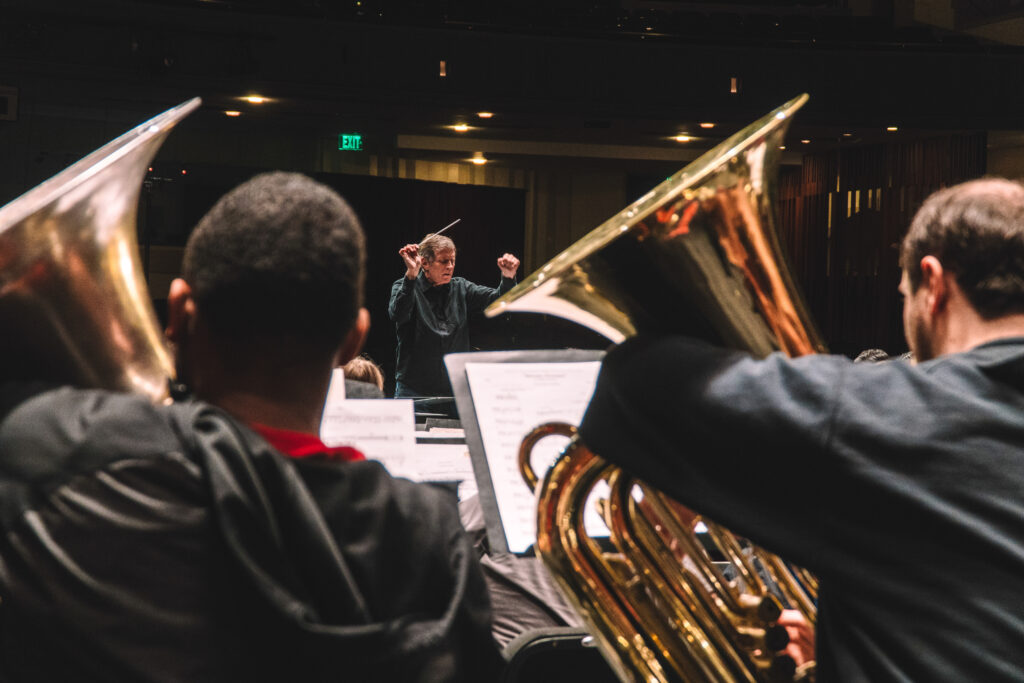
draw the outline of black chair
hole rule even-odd
[[[503,654],[508,663],[501,683],[563,683],[567,681],[586,681],[590,683],[618,683],[618,679],[597,648],[592,638],[585,630],[571,627],[552,627],[525,631],[507,644]]]

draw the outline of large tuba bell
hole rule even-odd
[[[623,682],[792,680],[798,673],[794,660],[783,652],[789,636],[776,622],[783,604],[800,611],[811,625],[815,620],[815,577],[702,518],[591,453],[568,424],[548,424],[535,429],[521,445],[520,469],[538,494],[537,552],[586,622],[606,658]],[[802,94],[723,142],[563,252],[487,309],[490,316],[517,310],[553,314],[581,323],[618,342],[645,330],[684,332],[762,356],[779,349],[793,356],[825,350],[788,272],[775,232],[775,184],[781,144],[793,113],[808,100]],[[573,437],[568,446],[540,483],[528,461],[534,444],[549,433]],[[607,483],[611,492],[599,507],[610,534],[612,549],[588,536],[582,513],[596,483]]]
[[[174,367],[160,333],[139,262],[136,228],[138,199],[147,168],[172,127],[201,104],[198,97],[173,108],[131,130],[0,209],[0,380],[40,380],[141,393],[158,402],[167,397]]]

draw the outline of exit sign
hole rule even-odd
[[[342,133],[344,134],[339,134],[338,149],[344,151],[363,151],[363,137],[361,134],[353,133]]]

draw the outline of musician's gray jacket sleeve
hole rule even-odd
[[[790,360],[776,353],[761,361],[677,336],[632,339],[607,355],[580,434],[595,452],[755,542],[815,572],[820,579],[817,650],[819,681],[1019,681],[1024,661],[1024,496],[1024,338],[1001,340],[913,366],[901,361],[855,365],[845,357],[820,355]]]
[[[801,361],[800,366],[813,366],[813,372],[802,372],[781,356],[758,362],[746,354],[727,351],[682,338],[631,340],[610,353],[603,366],[596,391],[581,428],[584,440],[600,454],[632,470],[688,504],[747,535],[755,521],[759,531],[771,527],[773,543],[799,547],[801,554],[828,538],[822,504],[827,501],[835,472],[823,457],[832,437],[837,392],[849,361],[824,357]]]

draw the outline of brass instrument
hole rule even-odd
[[[141,187],[151,161],[173,126],[200,105],[198,97],[169,110],[132,129],[0,209],[0,365],[0,379],[40,380],[141,393],[158,402],[166,399],[175,370],[157,323],[140,265],[136,235],[136,213]]]
[[[814,624],[816,583],[812,575],[732,535],[728,530],[700,517],[590,452],[570,425],[550,424],[540,426],[525,439],[520,450],[520,471],[538,495],[537,552],[584,619],[609,663],[623,682],[792,680],[796,663],[781,651],[789,640],[777,622],[781,607],[773,589]],[[762,356],[779,349],[792,356],[825,351],[788,272],[775,232],[775,183],[782,141],[793,113],[808,100],[802,94],[724,141],[570,247],[492,305],[487,315],[523,310],[558,315],[590,327],[617,343],[642,331],[684,332]],[[583,529],[583,510],[596,483],[606,480],[612,493],[600,506],[615,550],[604,548]],[[572,437],[569,444],[539,484],[528,460],[534,444],[549,433]],[[694,531],[702,521],[708,538],[736,574],[727,577]]]

